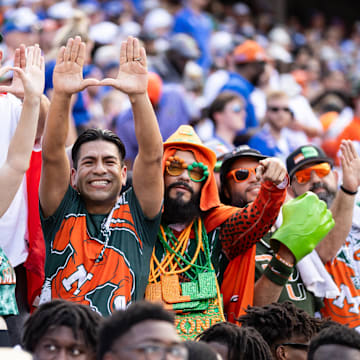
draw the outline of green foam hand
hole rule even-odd
[[[297,262],[310,253],[335,225],[332,215],[325,202],[321,200],[312,192],[307,192],[302,195],[289,201],[282,207],[283,223],[273,235],[271,241],[272,248],[277,251],[279,247],[279,242],[285,245],[293,254]]]

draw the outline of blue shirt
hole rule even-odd
[[[198,14],[192,11],[189,7],[185,7],[185,8],[181,10],[175,15],[174,22],[173,33],[185,33],[193,37],[197,44],[201,52],[201,55],[197,62],[204,70],[207,74],[212,62],[209,45],[212,31],[213,27],[210,18],[204,13]]]
[[[249,81],[239,74],[234,72],[229,72],[229,79],[226,83],[221,90],[221,92],[227,90],[235,92],[241,95],[245,99],[246,103],[246,129],[258,126],[258,121],[255,114],[255,110],[253,105],[250,99],[250,95],[254,90],[255,88]]]

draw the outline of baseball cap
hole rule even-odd
[[[181,56],[188,59],[197,59],[200,55],[200,51],[195,40],[190,36],[184,33],[178,33],[174,35],[173,35],[170,40],[169,50],[171,50],[175,51]]]
[[[298,170],[306,164],[326,162],[333,166],[333,161],[331,158],[327,157],[323,150],[313,145],[306,145],[298,148],[294,151],[287,157],[286,161],[287,171],[291,180],[297,170]]]
[[[262,160],[267,158],[269,156],[266,156],[262,154],[257,150],[251,148],[247,145],[240,145],[240,146],[236,148],[230,152],[225,155],[222,164],[220,171],[220,178],[222,183],[224,183],[226,175],[228,172],[230,167],[235,160],[239,158],[250,157],[258,160]]]
[[[256,41],[250,40],[246,40],[241,44],[236,47],[233,52],[234,61],[239,64],[240,63],[258,62],[267,61],[268,57],[263,47],[260,46]]]

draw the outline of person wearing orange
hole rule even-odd
[[[244,209],[221,205],[213,171],[216,161],[215,153],[203,145],[191,126],[183,125],[164,142],[163,170],[165,186],[164,209],[160,229],[151,260],[149,283],[146,290],[145,298],[152,301],[161,301],[168,308],[176,311],[176,327],[181,336],[185,338],[194,338],[199,333],[217,322],[225,321],[219,287],[222,281],[224,271],[230,259],[241,258],[243,266],[241,285],[243,297],[250,304],[253,292],[253,245],[269,230],[276,219],[285,197],[288,180],[285,168],[280,162],[264,160],[259,169],[259,175],[263,180],[258,198],[254,203]]]
[[[333,230],[328,234],[326,239],[319,244],[316,250],[323,264],[337,286],[340,294],[332,299],[324,298],[324,306],[321,310],[322,315],[338,322],[360,330],[360,259],[358,255],[360,251],[359,242],[360,238],[359,207],[356,195],[360,184],[360,158],[356,151],[353,143],[347,140],[343,140],[340,147],[342,154],[341,158],[342,164],[342,183],[338,190],[338,173],[332,167],[333,163],[332,159],[328,158],[322,150],[312,145],[302,146],[289,155],[287,159],[287,167],[291,181],[289,192],[294,196],[298,196],[307,191],[312,191],[321,199],[325,201],[332,212],[335,223]]]

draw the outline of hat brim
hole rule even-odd
[[[317,164],[325,162],[329,163],[333,168],[334,163],[333,159],[326,157],[321,157],[319,158],[309,158],[302,161],[298,164],[294,166],[294,167],[289,173],[290,180],[292,180],[293,177],[296,172],[305,165],[310,164],[310,163]]]

